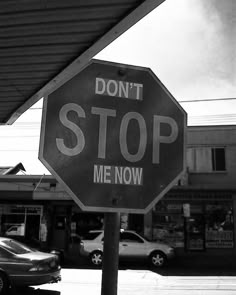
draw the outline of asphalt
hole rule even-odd
[[[155,268],[151,267],[148,263],[144,261],[140,262],[119,262],[119,270],[133,270],[150,271],[159,274],[163,276],[236,276],[236,261],[233,259],[230,260],[223,257],[220,259],[210,259],[205,258],[201,259],[197,257],[186,257],[185,259],[181,257],[174,259],[170,262],[163,268]],[[77,256],[76,258],[68,259],[65,262],[61,267],[68,269],[97,269],[96,267],[92,266],[86,258]]]

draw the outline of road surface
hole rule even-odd
[[[124,270],[119,270],[118,279],[118,288],[117,295],[167,295],[217,295],[236,295],[236,276],[233,275],[229,276],[192,276],[163,275],[149,270],[136,270],[126,269]],[[101,283],[102,271],[97,269],[62,269],[62,282],[55,284],[48,284],[36,287],[31,287],[26,290],[16,290],[13,294],[20,295],[75,295],[84,294],[101,295]]]

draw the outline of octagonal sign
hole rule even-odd
[[[113,212],[126,212],[145,213],[174,185],[184,172],[185,164],[185,145],[186,113],[169,92],[150,69],[96,60],[92,60],[83,70],[47,97],[44,101],[43,114],[40,143],[39,158],[48,169],[82,209],[88,211]]]

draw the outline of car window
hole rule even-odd
[[[9,252],[4,249],[0,247],[0,257],[4,257],[2,258],[6,257],[5,258],[11,255]]]
[[[139,237],[136,235],[132,233],[127,232],[124,232],[120,233],[120,242],[124,242],[143,243],[143,240]]]
[[[101,233],[102,232],[89,232],[87,233],[82,236],[82,240],[93,240],[98,237]]]
[[[32,252],[31,248],[25,245],[13,240],[4,240],[0,242],[1,247],[15,254],[25,254],[31,252]]]

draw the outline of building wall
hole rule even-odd
[[[195,249],[195,253],[200,256],[211,254],[222,256],[227,255],[231,256],[236,254],[236,146],[236,126],[204,126],[200,127],[188,127],[187,136],[187,150],[193,148],[225,148],[225,171],[192,172],[187,169],[187,175],[185,175],[185,180],[176,185],[149,213],[143,216],[123,216],[123,227],[138,230],[151,239],[158,239],[160,233],[163,240],[165,233],[173,242],[177,242],[177,248],[181,250],[183,254],[193,253],[194,249],[186,249],[186,231],[189,225],[185,222],[191,222],[187,218],[205,218],[211,208],[219,206],[226,208],[226,216],[228,211],[232,206],[233,240],[223,242],[219,242],[219,247],[211,248],[207,248],[205,243],[203,249]],[[21,205],[32,206],[36,204],[43,207],[41,215],[39,230],[43,220],[47,227],[48,243],[53,246],[56,243],[58,247],[68,249],[74,246],[76,255],[78,252],[78,244],[77,237],[86,229],[91,229],[95,226],[101,228],[103,219],[101,214],[82,212],[62,187],[52,176],[48,177],[37,176],[33,177],[25,176],[9,176],[11,177],[0,178],[0,204],[6,204],[0,212],[2,216],[6,214],[6,209],[9,203]],[[190,217],[184,216],[183,205],[190,204]],[[209,155],[208,163],[211,159],[211,154],[203,153],[204,156]],[[207,222],[204,222],[204,234],[205,234]],[[2,225],[11,222],[4,217],[6,222]],[[203,161],[201,167],[206,167]],[[41,232],[37,232],[42,242],[40,233]],[[188,167],[191,165],[187,162]],[[224,246],[228,243],[227,247]]]
[[[235,176],[236,174],[236,126],[203,126],[201,127],[188,127],[187,138],[187,150],[194,147],[201,148],[210,148],[225,147],[225,157],[226,171],[197,172],[189,172],[189,185],[213,185],[217,188],[221,186],[234,189],[236,188]],[[187,169],[189,165],[187,161]]]
[[[236,163],[236,126],[202,126],[198,127],[188,127],[187,134],[187,154],[190,153],[186,158],[187,172],[183,179],[164,196],[149,213],[145,216],[144,231],[149,238],[164,241],[173,244],[176,248],[180,256],[195,256],[199,258],[196,263],[207,258],[213,257],[212,262],[217,261],[216,256],[226,261],[234,261],[236,254]],[[223,148],[225,156],[225,169],[216,169],[213,164],[212,150],[219,149]],[[189,216],[185,216],[184,209],[185,204],[189,205]],[[223,227],[224,221],[229,218],[230,220],[230,227]],[[197,156],[193,154],[193,150],[198,152]],[[197,164],[192,162],[198,160]]]

